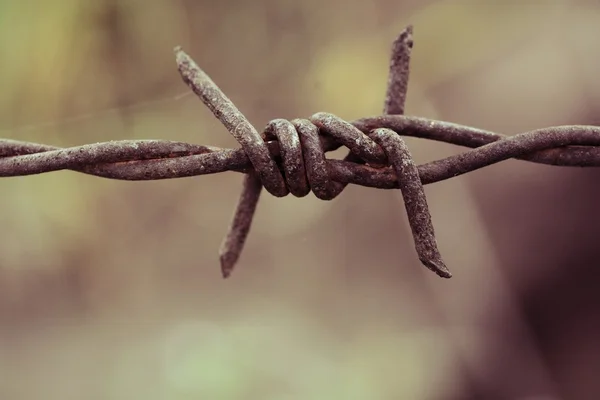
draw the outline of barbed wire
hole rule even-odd
[[[228,231],[219,251],[222,275],[226,278],[231,274],[244,246],[263,187],[273,196],[282,197],[291,194],[300,198],[312,192],[318,199],[331,200],[338,196],[348,184],[385,189],[400,189],[402,194],[418,257],[424,266],[444,278],[452,277],[439,252],[423,186],[457,176],[512,158],[548,165],[590,167],[600,166],[600,127],[579,125],[549,127],[510,136],[448,122],[404,115],[413,37],[412,26],[407,26],[393,43],[383,114],[348,122],[330,113],[320,112],[307,119],[272,120],[260,134],[203,70],[179,46],[174,49],[178,69],[183,80],[242,146],[238,149],[229,149],[165,140],[127,140],[98,143],[66,148],[0,138],[0,177],[23,176],[61,170],[71,170],[106,178],[124,180],[153,180],[178,178],[232,171],[245,173],[242,191]],[[448,143],[472,149],[462,153],[417,166],[401,136],[408,136]],[[350,150],[343,160],[326,159],[325,154],[343,146]]]

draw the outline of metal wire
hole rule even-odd
[[[338,196],[349,183],[376,188],[401,190],[418,257],[424,265],[443,278],[452,277],[438,250],[423,185],[441,181],[511,158],[550,165],[589,167],[600,166],[600,127],[579,125],[551,127],[509,136],[447,122],[403,115],[409,74],[409,62],[413,44],[412,29],[409,25],[394,41],[383,115],[348,122],[330,113],[317,113],[308,119],[272,120],[260,134],[202,69],[179,47],[175,48],[176,61],[183,80],[222,123],[241,145],[240,149],[227,149],[165,140],[133,140],[115,141],[65,148],[0,138],[0,177],[23,176],[61,170],[71,170],[106,178],[125,180],[148,180],[169,179],[233,171],[245,174],[242,192],[228,233],[220,249],[221,270],[224,278],[230,275],[240,255],[251,226],[254,213],[263,187],[274,196],[281,197],[291,194],[298,197],[306,196],[311,192],[320,199],[331,200]],[[422,165],[416,166],[402,137],[408,136],[439,141],[471,148],[463,153]],[[351,150],[343,160],[327,160],[324,154],[343,146]]]

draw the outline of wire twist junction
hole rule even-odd
[[[349,183],[378,188],[401,190],[418,257],[424,265],[443,278],[452,277],[438,251],[423,185],[448,179],[511,158],[552,165],[589,167],[600,166],[600,146],[600,128],[595,126],[559,126],[527,132],[510,137],[479,129],[446,122],[403,115],[408,82],[410,56],[413,45],[412,29],[409,25],[393,43],[388,82],[383,115],[347,122],[332,114],[319,112],[308,119],[272,120],[260,134],[210,78],[180,47],[175,48],[178,69],[184,81],[223,124],[241,145],[241,149],[226,149],[164,140],[132,140],[106,142],[62,149],[52,146],[4,139],[0,139],[0,177],[21,176],[67,169],[111,179],[134,180],[167,179],[232,171],[245,173],[242,192],[228,233],[221,247],[220,258],[223,277],[229,277],[239,257],[250,229],[254,213],[263,187],[274,196],[281,197],[291,194],[301,198],[312,191],[319,199],[330,200],[338,196]],[[474,148],[463,153],[416,167],[401,134]],[[343,160],[327,160],[324,153],[346,146],[350,151]]]
[[[262,187],[274,196],[283,197],[290,193],[298,197],[306,196],[311,190],[318,199],[332,200],[344,190],[346,184],[337,182],[331,179],[326,163],[325,152],[321,144],[321,136],[327,136],[337,143],[349,148],[350,152],[346,159],[368,164],[376,168],[391,168],[396,175],[400,186],[419,258],[424,265],[442,277],[448,278],[452,276],[444,263],[438,249],[424,191],[417,168],[403,139],[387,128],[374,129],[366,134],[351,124],[332,114],[319,112],[308,119],[296,119],[292,121],[281,119],[271,120],[261,135],[210,78],[180,47],[175,48],[178,69],[184,81],[223,124],[240,144],[253,166],[254,172],[247,175],[229,232],[221,248],[220,254],[222,273],[225,278],[229,276],[239,256],[249,230]],[[385,114],[403,114],[409,72],[408,63],[412,46],[412,27],[408,26],[399,36],[393,46],[387,92],[384,108]],[[266,141],[278,141],[280,152],[278,159],[272,157]]]

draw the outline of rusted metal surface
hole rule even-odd
[[[272,120],[263,131],[258,131],[200,67],[179,46],[175,50],[177,65],[183,80],[222,123],[242,147],[238,149],[226,149],[164,140],[137,140],[115,141],[65,148],[4,139],[0,139],[0,177],[23,176],[67,169],[106,178],[124,180],[150,180],[169,179],[234,171],[246,174],[242,191],[230,228],[220,250],[221,269],[224,277],[229,276],[238,260],[250,228],[262,189],[277,197],[292,195],[302,198],[311,192],[320,199],[331,200],[338,196],[348,184],[387,189],[401,189],[418,256],[422,263],[441,277],[448,278],[452,276],[439,254],[423,185],[441,181],[511,158],[552,165],[588,167],[600,166],[600,127],[579,125],[551,127],[509,136],[447,122],[403,115],[408,83],[410,55],[413,47],[412,29],[409,25],[393,43],[388,83],[382,115],[349,122],[329,113],[320,112],[307,119]],[[409,136],[443,142],[471,148],[463,153],[418,166],[414,163],[402,136]],[[342,146],[350,150],[344,160],[328,160],[325,154]]]

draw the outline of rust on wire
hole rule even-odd
[[[230,275],[243,249],[263,187],[273,196],[282,197],[290,194],[300,198],[312,192],[318,199],[331,200],[338,196],[348,184],[385,189],[400,189],[414,239],[417,256],[424,265],[441,277],[448,278],[452,276],[439,254],[423,186],[457,176],[512,158],[549,165],[589,167],[600,167],[600,127],[579,125],[551,127],[508,136],[458,124],[403,115],[408,84],[410,57],[413,45],[412,27],[408,26],[393,43],[383,114],[349,122],[329,113],[317,113],[308,119],[272,120],[261,133],[257,130],[199,66],[179,47],[175,48],[177,66],[183,80],[240,144],[240,149],[228,149],[164,140],[131,140],[115,141],[64,148],[0,138],[0,177],[23,176],[61,170],[70,170],[110,179],[129,180],[150,180],[169,179],[233,171],[245,174],[242,191],[227,234],[220,248],[221,271],[224,278]],[[418,166],[414,162],[402,136],[433,140],[471,148],[463,153]],[[324,155],[343,146],[350,150],[343,160],[329,160]]]

